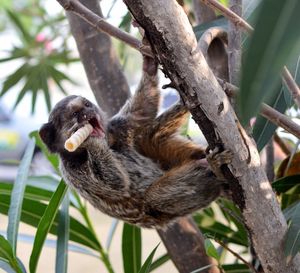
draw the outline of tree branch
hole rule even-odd
[[[289,118],[283,114],[268,105],[264,103],[263,102],[261,106],[260,115],[261,115],[273,123],[280,127],[284,129],[298,138],[300,138],[300,126]],[[217,78],[219,82],[226,94],[230,97],[235,97],[239,91],[239,88],[219,78]]]
[[[112,46],[112,42],[110,36],[103,32],[99,32],[92,26],[83,20],[75,14],[71,12],[67,12],[67,16],[70,26],[72,34],[74,38],[91,88],[94,94],[98,104],[109,116],[111,116],[118,112],[118,111],[130,95],[130,90],[125,77],[121,69],[120,63]],[[99,4],[97,0],[85,0],[84,2],[87,6],[86,10],[92,10],[98,16],[103,16]]]
[[[236,85],[239,83],[242,52],[241,41],[241,32],[239,27],[230,21],[229,20],[228,42],[228,60],[229,78],[229,82]],[[237,14],[240,15],[242,14],[242,0],[230,0],[229,5],[230,5],[230,9]]]
[[[153,55],[150,48],[145,46],[142,42],[129,34],[115,27],[107,22],[102,18],[87,8],[77,0],[57,0],[65,10],[73,13],[77,15],[94,27],[99,31],[104,32],[122,41],[128,45],[138,50],[143,54],[147,56],[153,57]]]
[[[229,181],[235,203],[240,207],[252,242],[266,273],[283,272],[287,273],[298,272],[300,267],[299,254],[288,266],[285,262],[285,257],[283,247],[284,236],[288,228],[278,203],[261,165],[259,155],[252,139],[250,139],[237,122],[237,118],[224,92],[208,66],[202,54],[197,48],[197,44],[193,31],[185,14],[175,0],[124,0],[135,19],[145,30],[146,35],[159,60],[171,81],[176,84],[180,94],[206,138],[211,148],[217,147],[233,151],[234,157],[230,166],[222,168],[225,176]]]
[[[284,81],[289,89],[291,94],[299,109],[300,109],[300,89],[298,85],[297,84],[289,71],[285,66],[283,69],[283,71]]]

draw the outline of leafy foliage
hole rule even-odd
[[[260,12],[256,22],[256,27],[250,42],[249,48],[247,52],[245,62],[242,69],[241,91],[239,103],[240,113],[244,123],[258,112],[260,103],[266,98],[273,95],[280,80],[280,73],[284,65],[287,61],[292,52],[296,52],[300,49],[299,44],[300,31],[298,27],[298,13],[300,9],[300,2],[296,0],[291,1],[264,1],[261,3]]]
[[[39,13],[36,17],[38,24],[25,24],[24,22],[27,17],[21,12],[17,13],[8,9],[6,12],[7,17],[18,36],[20,45],[15,45],[11,50],[7,52],[7,57],[0,59],[1,63],[18,60],[21,65],[12,73],[7,76],[3,83],[0,93],[0,97],[3,96],[13,88],[21,88],[15,102],[15,108],[19,104],[27,93],[31,93],[32,103],[32,113],[34,113],[36,104],[37,96],[39,92],[43,93],[48,110],[49,112],[51,108],[50,90],[52,89],[51,84],[55,83],[60,91],[65,94],[67,93],[62,84],[64,82],[69,82],[73,84],[76,83],[56,67],[61,64],[66,65],[79,60],[76,58],[72,57],[71,51],[68,48],[66,42],[67,36],[63,38],[62,33],[52,28],[52,35],[46,35],[50,26],[49,23],[54,24],[60,22],[62,18],[60,15],[53,18],[47,18],[43,9],[40,5]],[[57,46],[58,40],[61,40]]]

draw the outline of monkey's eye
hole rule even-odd
[[[77,117],[79,113],[80,112],[76,111],[72,113],[73,118],[74,117]]]
[[[86,100],[85,105],[86,107],[90,107],[91,105],[91,103],[87,101]]]

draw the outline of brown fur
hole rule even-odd
[[[185,121],[188,112],[183,105],[179,104],[171,108],[157,117],[159,101],[159,94],[157,86],[157,79],[155,75],[145,73],[136,93],[112,119],[107,120],[101,110],[82,97],[71,96],[66,98],[57,104],[50,115],[49,120],[40,130],[41,137],[51,152],[58,153],[60,158],[62,174],[66,182],[74,188],[95,207],[107,214],[131,223],[146,227],[154,227],[158,228],[168,224],[178,217],[191,213],[206,206],[220,195],[225,181],[217,178],[209,168],[203,166],[199,159],[205,156],[203,149],[194,143],[178,134],[178,130]],[[72,133],[95,117],[99,118],[104,129],[105,138],[94,137],[90,136],[75,152],[71,153],[65,150],[63,146],[64,142]],[[215,161],[218,169],[223,163],[227,163],[226,156],[219,161]]]

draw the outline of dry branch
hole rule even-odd
[[[122,41],[128,45],[136,49],[145,55],[152,57],[153,55],[150,48],[143,45],[143,43],[134,37],[118,28],[115,27],[107,22],[102,18],[84,6],[80,1],[76,0],[57,0],[66,11],[69,11],[74,13],[93,26],[98,30],[106,33],[111,36],[116,38]]]

